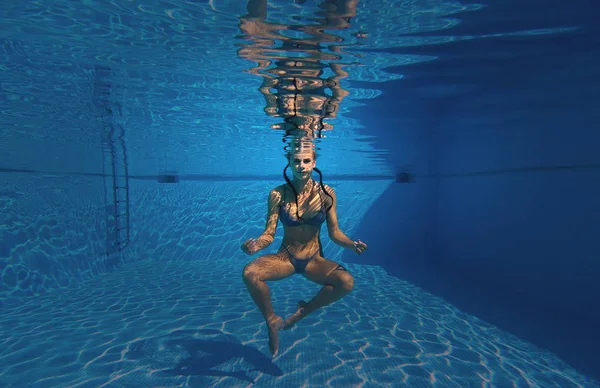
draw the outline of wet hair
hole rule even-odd
[[[286,173],[287,168],[290,166],[290,158],[294,152],[287,152],[288,163],[283,171],[283,176],[287,183],[289,185],[295,196],[296,208],[296,214],[298,219],[301,220],[303,219],[299,216],[298,207],[298,194],[290,179],[288,177]],[[331,198],[331,203],[326,209],[326,214],[330,210],[333,205],[333,198],[324,187],[321,171],[316,167],[314,167],[313,171],[316,171],[319,175],[319,183],[321,188],[325,194]],[[316,151],[313,150],[313,157],[316,161]]]

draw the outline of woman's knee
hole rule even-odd
[[[242,275],[244,282],[253,282],[260,281],[260,272],[257,267],[257,266],[252,263],[248,263],[244,268],[242,272]]]
[[[353,290],[354,286],[354,279],[352,275],[345,271],[339,274],[339,287],[341,287],[346,293],[350,293]]]

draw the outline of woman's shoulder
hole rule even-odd
[[[326,184],[323,184],[323,186],[328,194],[333,195],[335,195],[335,190],[330,186]]]
[[[280,185],[272,189],[271,190],[269,194],[269,199],[272,201],[279,202],[282,200],[284,193],[284,185]]]
[[[271,192],[272,193],[277,192],[275,193],[283,194],[285,189],[286,184],[282,184],[272,189]]]

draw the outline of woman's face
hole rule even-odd
[[[298,152],[291,154],[289,160],[290,168],[294,177],[295,178],[301,180],[308,180],[311,176],[313,170],[316,164],[313,151],[307,151],[305,152]]]

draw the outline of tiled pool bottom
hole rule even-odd
[[[301,321],[293,330],[281,332],[280,356],[273,360],[269,357],[266,328],[241,279],[244,262],[231,260],[211,261],[167,262],[144,260],[82,283],[76,288],[61,289],[29,301],[23,305],[3,312],[0,317],[0,387],[378,387],[527,387],[600,387],[550,353],[518,339],[456,309],[452,305],[386,273],[380,267],[348,265],[356,280],[354,291],[342,300]],[[298,300],[311,298],[319,287],[298,275],[281,281],[270,283],[274,305],[278,314],[287,315],[293,311]]]

